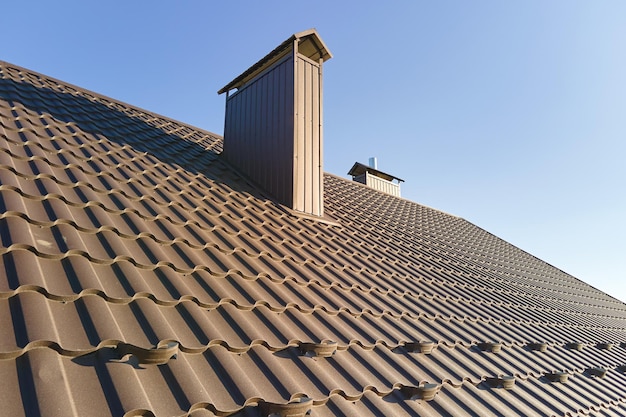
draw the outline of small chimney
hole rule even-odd
[[[323,62],[331,58],[331,54],[315,30],[311,29],[293,35],[255,64],[221,89],[218,94],[226,93],[226,104],[223,157],[283,204],[294,210],[323,217],[322,66]]]
[[[352,176],[354,181],[364,184],[375,189],[395,196],[400,197],[400,183],[405,181],[399,178],[381,171],[377,169],[377,158],[371,157],[369,160],[369,166],[356,162],[347,174]]]

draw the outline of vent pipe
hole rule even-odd
[[[369,167],[370,167],[374,169],[378,169],[377,162],[377,158],[375,157],[370,157],[369,160]]]
[[[226,106],[223,157],[281,203],[294,210],[317,216],[323,216],[322,63],[333,57],[315,30],[311,29],[293,35],[259,61],[220,90],[218,94],[226,93]]]

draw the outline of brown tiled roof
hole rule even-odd
[[[309,410],[311,416],[350,415],[626,415],[626,305],[464,220],[329,174],[325,175],[325,222],[301,216],[279,206],[220,159],[221,137],[3,62],[0,66],[0,260],[0,408],[5,416],[176,415],[301,415]]]

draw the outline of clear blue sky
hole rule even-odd
[[[380,169],[404,179],[403,197],[460,216],[573,275],[626,302],[626,2],[558,0],[490,1],[312,1],[152,1],[49,1],[7,2],[2,6],[0,59],[10,62],[217,133],[223,132],[224,100],[216,91],[292,34],[315,26],[334,56],[324,67],[325,131],[325,171],[344,176],[353,163],[377,156]]]

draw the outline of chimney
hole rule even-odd
[[[293,35],[259,61],[218,91],[218,95],[226,92],[226,103],[223,157],[230,163],[254,181],[281,203],[294,210],[317,216],[323,216],[322,63],[333,57],[314,28]]]
[[[373,157],[369,159],[369,166],[358,162],[353,165],[348,174],[352,176],[354,181],[364,184],[375,189],[395,196],[400,197],[400,184],[403,180],[390,174],[378,170],[377,163],[377,158]]]

